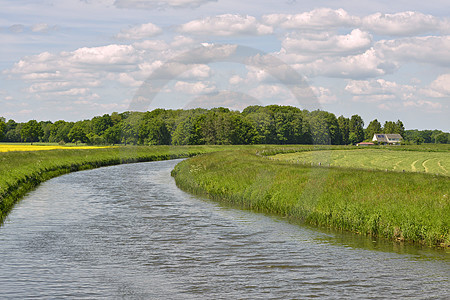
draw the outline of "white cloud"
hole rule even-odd
[[[430,15],[426,15],[419,12],[408,11],[392,14],[376,13],[362,18],[362,27],[376,34],[383,35],[394,35],[401,36],[414,35],[440,31],[445,27],[445,22],[436,17]]]
[[[175,89],[176,91],[188,94],[199,94],[210,93],[216,91],[216,87],[210,83],[208,82],[194,82],[194,83],[182,81],[177,81],[175,85]]]
[[[441,88],[441,83],[444,83],[444,88],[448,88],[445,85],[450,76],[444,76],[449,74],[445,74],[432,83],[429,88],[425,89],[415,86],[400,84],[382,79],[366,81],[362,80],[355,80],[349,81],[345,89],[348,92],[353,95],[352,100],[357,102],[370,103],[378,103],[377,107],[384,110],[408,108],[419,108],[431,112],[437,112],[444,107],[442,103],[428,99],[424,99],[424,97],[443,97],[445,95],[433,88]],[[448,90],[448,95],[450,95],[450,90]]]
[[[368,99],[380,101],[381,100],[396,98],[402,99],[404,100],[412,98],[416,90],[415,86],[399,84],[395,82],[388,81],[381,79],[367,81],[365,80],[350,80],[344,90],[358,97],[353,99],[364,99],[365,96],[369,96]]]
[[[36,24],[32,26],[31,30],[34,32],[45,32],[49,30],[49,28],[48,24],[44,23],[38,23],[40,24]]]
[[[249,91],[249,95],[257,99],[289,99],[294,98],[293,95],[289,89],[285,86],[277,84],[262,84],[254,88]]]
[[[226,14],[213,17],[207,17],[203,19],[191,21],[180,26],[178,31],[185,33],[204,36],[224,36],[247,35],[265,35],[273,33],[273,28],[270,26],[264,25],[258,22],[254,16],[245,15],[247,16],[230,14]]]
[[[435,98],[441,98],[450,97],[450,73],[446,74],[443,74],[439,76],[427,87],[420,90],[421,94],[422,94],[428,97]]]
[[[229,82],[230,85],[236,85],[240,84],[244,82],[244,80],[241,76],[237,75],[234,75],[230,77]]]
[[[117,34],[117,38],[121,39],[136,40],[153,37],[161,33],[162,29],[159,27],[151,23],[146,23],[148,24],[143,24],[126,29],[121,30],[121,32]]]
[[[323,87],[319,87],[311,86],[311,89],[316,96],[319,103],[323,104],[327,104],[336,102],[338,100],[337,98],[330,89]]]
[[[301,34],[297,37],[294,35],[287,36],[282,43],[283,48],[290,52],[294,52],[298,54],[317,55],[327,54],[330,55],[337,55],[357,53],[367,49],[372,45],[372,38],[370,34],[355,28],[350,34],[344,35],[335,35],[327,32],[320,34],[302,36]]]
[[[340,57],[326,57],[307,64],[300,64],[296,66],[300,73],[315,76],[319,75],[332,77],[353,78],[366,78],[384,75],[390,73],[398,67],[395,61],[387,63],[380,54],[372,48],[360,54]]]
[[[182,47],[192,46],[195,42],[195,40],[189,37],[178,35],[173,38],[173,40],[170,45],[175,48]]]
[[[171,7],[174,8],[180,8],[189,7],[193,8],[198,7],[205,4],[218,1],[216,0],[167,0],[163,1],[159,0],[115,0],[114,5],[119,8],[140,9],[162,9]]]
[[[374,47],[378,53],[382,54],[385,57],[386,61],[407,62],[423,63],[434,64],[440,66],[450,66],[450,36],[426,36],[424,37],[417,37],[405,38],[394,40],[383,40],[376,43]]]
[[[358,17],[349,15],[345,10],[341,9],[334,10],[329,8],[319,8],[311,11],[298,14],[275,14],[265,15],[261,18],[265,24],[272,25],[277,25],[286,29],[294,29],[301,30],[299,29],[318,30],[330,30],[331,28],[346,27],[355,27],[360,23],[360,19]]]
[[[133,47],[137,49],[147,50],[154,51],[163,51],[168,49],[170,47],[169,46],[165,41],[159,40],[143,40],[145,41],[137,42],[133,43]]]
[[[351,45],[364,45],[364,42],[358,43],[354,43],[349,39],[342,43],[340,48],[337,46],[331,47],[333,39],[321,41],[322,36],[320,34],[316,41],[300,40],[290,40],[286,39],[283,43],[283,48],[276,55],[286,62],[291,64],[302,74],[309,76],[319,76],[340,77],[358,79],[382,76],[388,74],[392,74],[402,66],[408,63],[424,63],[444,67],[450,66],[450,36],[439,36],[411,37],[392,40],[382,40],[375,42],[372,46],[362,53],[351,54]],[[338,36],[334,40],[335,45],[340,40],[343,36]],[[340,53],[334,53],[330,51],[344,51]],[[344,52],[347,48],[349,52]],[[359,41],[356,37],[354,40]],[[308,38],[312,38],[311,34]],[[359,33],[354,35],[359,36]]]
[[[443,106],[441,103],[427,100],[418,100],[416,101],[407,101],[403,102],[403,106],[406,107],[412,107],[425,109],[429,111],[433,111],[437,112],[442,110]]]
[[[80,66],[84,64],[89,65],[98,65],[114,67],[120,67],[124,65],[135,65],[139,60],[140,53],[131,45],[124,45],[112,44],[107,46],[97,47],[86,47],[80,48],[71,53],[67,53],[70,62],[76,64]]]

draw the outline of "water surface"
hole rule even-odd
[[[177,161],[164,161],[115,166],[68,174],[46,182],[22,200],[14,209],[0,230],[0,294],[3,299],[45,299],[66,297],[80,299],[300,299],[311,298],[333,299],[342,298],[387,299],[409,297],[415,299],[446,299],[450,293],[450,253],[425,248],[401,247],[394,244],[346,234],[327,232],[288,223],[277,218],[224,207],[182,192],[175,185],[170,173]]]

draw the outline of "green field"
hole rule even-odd
[[[279,146],[275,145],[237,146],[172,146],[122,147],[98,149],[75,149],[42,151],[6,152],[0,153],[0,220],[4,219],[15,203],[24,195],[40,183],[53,177],[70,172],[110,165],[196,156],[177,165],[173,172],[177,185],[184,190],[243,208],[279,215],[300,222],[402,241],[412,241],[433,245],[450,246],[450,180],[448,173],[448,148],[430,145],[422,146],[364,149],[346,146]],[[420,166],[432,174],[420,172],[384,172],[385,168],[402,171],[408,164],[413,171],[412,165],[420,171]],[[333,157],[336,161],[351,162],[346,168],[338,167],[333,162]],[[295,159],[294,156],[304,156],[305,160]],[[290,156],[294,163],[283,159]],[[309,156],[314,165],[306,161]]]
[[[287,161],[297,163],[313,164],[318,165],[319,163],[324,166],[333,166],[351,168],[359,168],[363,169],[414,172],[422,172],[450,176],[450,152],[444,152],[409,151],[382,149],[356,149],[354,150],[340,150],[303,152],[280,154],[274,155],[273,159]]]
[[[71,147],[65,150],[27,151],[0,152],[0,224],[17,201],[27,192],[35,187],[40,183],[51,178],[70,172],[110,165],[159,160],[187,157],[202,153],[227,149],[226,146],[205,146],[135,146],[107,148],[83,149],[79,147]]]
[[[272,159],[256,153],[252,151],[230,151],[206,154],[189,159],[178,164],[172,173],[179,187],[189,192],[246,209],[278,215],[294,221],[367,235],[377,236],[399,241],[411,241],[431,245],[450,246],[450,180],[448,176],[420,173],[403,173],[361,169],[315,166]],[[323,156],[324,150],[306,154]],[[281,148],[277,151],[292,151],[296,149]],[[270,149],[269,152],[276,152],[278,149]]]

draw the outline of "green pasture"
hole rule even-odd
[[[404,172],[414,172],[438,174],[450,176],[450,152],[413,151],[381,149],[356,149],[354,150],[345,150],[315,151],[278,154],[273,156],[273,159],[299,163],[350,168],[357,168],[375,170],[383,170]]]
[[[252,151],[226,151],[197,156],[184,161],[177,165],[172,173],[179,187],[189,192],[234,205],[241,208],[278,215],[295,221],[367,235],[377,236],[399,241],[411,241],[433,245],[450,246],[450,179],[446,176],[432,174],[407,172],[403,173],[349,168],[329,167],[307,164],[298,164],[259,155]],[[307,155],[327,157],[331,154],[324,150],[303,153]],[[361,157],[367,151],[357,150]],[[280,148],[279,151],[290,151],[294,149]],[[355,150],[345,150],[340,152],[352,152]]]

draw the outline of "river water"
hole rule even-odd
[[[176,187],[169,173],[178,161],[165,161],[115,166],[68,174],[45,182],[23,199],[14,209],[0,230],[0,294],[2,299],[53,299],[57,298],[98,299],[301,299],[311,298],[332,299],[346,298],[375,299],[411,298],[416,299],[448,299],[450,292],[450,254],[442,250],[402,246],[347,234],[328,232],[288,223],[278,218],[230,208],[184,193]]]

